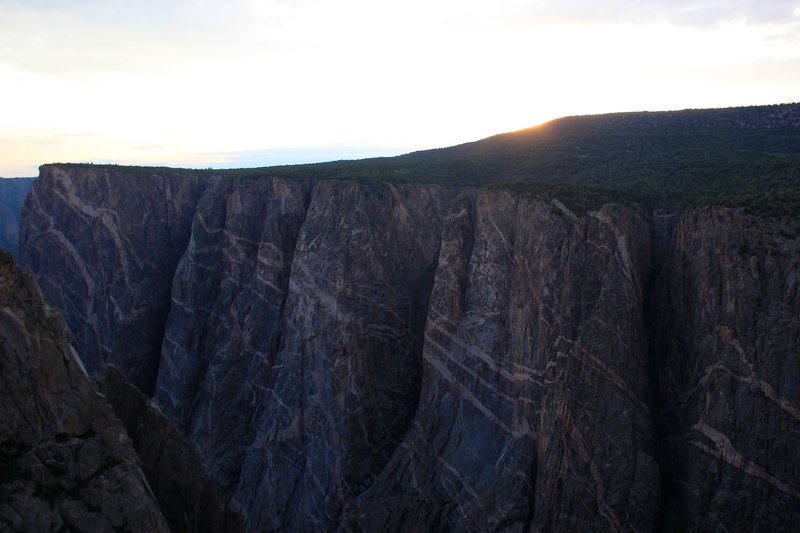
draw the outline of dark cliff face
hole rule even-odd
[[[245,453],[254,430],[252,420],[256,407],[264,401],[265,369],[274,356],[280,341],[281,325],[295,243],[307,206],[308,187],[295,183],[274,183],[269,180],[230,181],[226,179],[207,190],[198,205],[191,228],[191,237],[173,279],[171,310],[167,323],[155,397],[166,413],[198,446],[203,457],[229,495],[236,483]]]
[[[7,531],[106,531],[117,530],[142,531],[169,531],[141,470],[138,459],[122,426],[109,405],[86,374],[70,342],[70,335],[59,313],[45,302],[33,276],[18,269],[7,252],[0,250],[0,529]]]
[[[247,512],[255,527],[315,530],[327,529],[338,520],[343,505],[368,486],[400,442],[413,417],[418,398],[422,366],[419,356],[422,341],[426,301],[431,289],[438,248],[437,231],[447,194],[438,188],[427,189],[386,185],[366,186],[353,184],[323,183],[314,188],[305,222],[299,234],[288,290],[281,341],[267,374],[266,401],[260,402],[254,420],[257,430],[246,457],[233,500]]]
[[[193,176],[147,176],[106,168],[87,169],[75,177],[70,170],[45,164],[23,207],[20,239],[26,251],[19,256],[21,264],[35,272],[45,294],[52,303],[62,310],[87,368],[91,374],[108,363],[116,364],[137,387],[150,395],[156,378],[166,318],[170,308],[170,291],[174,270],[185,248],[196,203],[206,183]]]
[[[179,176],[145,178],[118,170],[45,168],[25,209],[20,256],[42,276],[44,290],[65,307],[65,318],[96,349],[95,364],[114,361],[197,445],[201,458],[250,529],[527,531],[618,530],[753,530],[755,522],[779,531],[800,520],[800,460],[792,451],[799,433],[798,226],[752,218],[730,210],[696,210],[680,216],[654,216],[611,205],[579,218],[556,202],[549,204],[506,193],[425,186]],[[110,302],[96,287],[120,296]]]
[[[659,397],[659,420],[664,458],[664,522],[668,530],[694,531],[735,530],[787,531],[800,522],[800,455],[796,452],[800,437],[800,235],[797,224],[770,222],[721,209],[702,209],[684,216],[674,229],[671,253],[661,274],[653,298],[653,313],[657,315],[653,346],[655,389]]]
[[[35,178],[0,178],[0,248],[4,248],[13,254],[17,254],[17,249],[20,218],[20,213],[27,194]]]
[[[430,302],[423,355],[425,366],[422,398],[410,433],[379,478],[359,500],[356,521],[364,530],[424,530],[433,524],[438,529],[467,531],[492,530],[652,530],[658,505],[659,470],[655,460],[655,437],[648,406],[646,337],[643,318],[644,295],[641,288],[649,273],[649,237],[646,225],[636,216],[613,206],[580,220],[547,205],[496,192],[461,196],[447,218],[433,293]]]
[[[100,386],[131,439],[135,451],[141,460],[144,473],[171,531],[212,532],[226,532],[234,533],[245,530],[240,517],[229,509],[216,486],[208,477],[205,466],[193,446],[182,433],[171,424],[155,404],[129,383],[116,367],[110,366],[105,371]]]
[[[207,192],[198,206],[189,245],[176,273],[173,288],[173,307],[168,322],[155,399],[195,442],[217,478],[255,528],[325,529],[341,511],[342,501],[348,501],[375,477],[408,427],[419,395],[421,364],[419,357],[427,298],[431,288],[438,249],[438,231],[426,231],[439,223],[447,194],[410,187],[323,183],[312,188],[308,183],[267,180],[227,180]]]

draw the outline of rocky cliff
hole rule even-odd
[[[557,202],[547,203],[503,192],[420,185],[220,177],[205,173],[154,173],[122,168],[44,166],[24,209],[20,256],[39,276],[45,293],[62,307],[92,370],[114,362],[196,444],[203,461],[251,530],[498,530],[519,531],[790,530],[800,519],[800,461],[794,451],[800,429],[800,239],[797,224],[759,219],[732,210],[702,209],[674,215],[650,214],[611,204],[580,218]]]
[[[117,365],[134,384],[149,395],[153,388],[159,364],[164,327],[170,307],[172,276],[186,245],[194,209],[205,183],[191,175],[147,175],[106,169],[98,174],[92,169],[76,178],[71,171],[52,165],[41,166],[42,184],[28,198],[22,210],[23,223],[20,234],[25,250],[21,263],[35,272],[44,293],[50,302],[62,310],[87,368],[91,373],[110,363]]]
[[[116,367],[110,365],[105,371],[100,386],[125,428],[142,463],[142,469],[159,504],[161,510],[173,532],[218,532],[235,533],[244,529],[240,517],[232,512],[221,497],[216,484],[208,478],[205,466],[193,446],[181,431],[177,430],[166,418],[157,406],[126,380]]]
[[[797,223],[768,221],[717,208],[692,211],[677,222],[667,255],[653,293],[651,314],[655,317],[652,339],[652,364],[663,455],[664,493],[662,516],[667,529],[677,531],[788,531],[800,522],[800,457],[796,452],[800,436],[800,234]]]
[[[33,276],[18,269],[7,252],[0,251],[0,467],[0,528],[4,531],[169,531],[142,472],[136,455],[122,425],[86,373],[72,346],[69,333],[59,313],[45,302]]]
[[[115,367],[109,365],[100,386],[103,395],[89,378],[71,343],[71,335],[58,311],[46,304],[32,274],[19,270],[8,253],[0,250],[0,349],[0,368],[2,372],[0,440],[0,529],[18,531],[221,531],[232,532],[244,530],[240,518],[225,504],[191,443],[164,416],[152,402],[127,381]]]
[[[579,220],[557,208],[499,193],[464,194],[452,206],[445,223],[434,288],[430,300],[422,355],[425,365],[421,400],[410,432],[374,484],[357,501],[354,522],[366,530],[421,531],[430,528],[465,531],[498,530],[653,530],[659,503],[659,477],[647,379],[647,342],[644,314],[651,245],[647,227],[638,215],[610,206]]]
[[[33,178],[0,178],[0,248],[3,248],[15,255],[17,251],[20,217],[20,213],[27,194],[33,182]]]

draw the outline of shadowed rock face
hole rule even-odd
[[[413,417],[419,393],[422,366],[419,354],[422,342],[426,303],[431,289],[438,250],[437,231],[428,230],[439,227],[447,194],[439,188],[428,189],[398,186],[321,183],[313,190],[305,222],[298,236],[284,313],[281,339],[266,369],[264,396],[254,414],[255,435],[249,447],[233,499],[256,527],[314,530],[328,529],[338,521],[343,505],[368,486],[403,437]]]
[[[155,398],[196,443],[217,478],[256,527],[325,528],[331,522],[324,515],[341,513],[341,505],[372,480],[407,429],[419,394],[421,363],[419,358],[427,299],[431,289],[438,248],[438,234],[424,229],[440,223],[444,195],[417,188],[324,183],[316,186],[276,180],[229,180],[208,190],[198,206],[187,251],[177,268],[173,288],[173,309],[170,314]],[[343,216],[340,207],[351,206]]]
[[[33,182],[33,178],[0,178],[0,248],[3,248],[16,255],[17,249],[21,209],[27,194]]]
[[[138,460],[124,429],[111,408],[87,376],[70,342],[70,336],[59,313],[45,302],[32,275],[18,269],[7,252],[0,252],[0,529],[7,531],[113,531],[169,531],[141,470]]]
[[[799,431],[798,226],[755,219],[730,210],[695,210],[680,216],[650,215],[611,205],[579,218],[555,201],[550,205],[506,193],[426,186],[199,177],[131,178],[140,190],[125,189],[126,169],[45,167],[26,207],[20,256],[44,276],[44,289],[74,311],[66,313],[96,346],[129,346],[97,361],[115,361],[128,378],[141,381],[140,363],[151,373],[155,401],[197,446],[202,459],[249,530],[554,531],[752,530],[756,519],[771,529],[784,530],[800,519],[800,457],[792,453]],[[108,303],[94,288],[115,281],[127,263],[128,307]],[[132,302],[160,302],[162,329],[149,320],[129,320]],[[129,213],[119,196],[123,190],[140,204]],[[162,347],[142,352],[134,338]],[[120,228],[115,239],[103,216]],[[88,315],[102,328],[82,324]],[[103,242],[117,251],[96,251]]]
[[[233,533],[244,530],[240,517],[231,511],[222,499],[215,485],[208,477],[204,464],[187,438],[169,422],[156,405],[126,380],[117,367],[110,366],[105,371],[100,385],[132,440],[135,451],[142,461],[142,469],[172,532],[188,531],[229,532]]]
[[[787,531],[800,522],[800,455],[796,452],[800,439],[800,233],[796,224],[770,222],[720,209],[702,209],[683,217],[674,229],[672,252],[659,280],[653,301],[657,317],[653,351],[664,456],[664,498],[662,515],[668,531]]]
[[[166,413],[198,446],[202,456],[229,496],[237,481],[246,450],[255,430],[252,421],[256,408],[267,398],[266,379],[281,340],[281,323],[297,236],[306,212],[309,187],[299,183],[264,180],[225,180],[208,189],[202,198],[194,215],[188,247],[178,266],[173,282],[171,308],[167,324],[155,397]]]
[[[91,374],[108,363],[116,364],[136,386],[150,395],[156,378],[166,318],[170,308],[170,289],[175,267],[185,248],[196,203],[206,183],[191,175],[163,177],[129,173],[113,168],[87,168],[74,177],[71,169],[45,165],[23,208],[20,241],[26,244],[20,263],[35,272],[42,289],[50,301],[63,311],[87,369]]]
[[[423,354],[425,365],[422,397],[411,432],[371,488],[359,499],[354,521],[364,530],[424,530],[428,527],[458,531],[522,530],[653,529],[658,505],[659,472],[654,458],[655,438],[648,406],[646,337],[643,319],[644,295],[641,288],[649,272],[649,237],[646,225],[635,215],[610,206],[584,219],[575,219],[541,204],[503,194],[483,192],[458,198],[446,220],[435,285],[431,296]]]

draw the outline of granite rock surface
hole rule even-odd
[[[7,250],[13,254],[17,254],[18,237],[21,212],[26,196],[33,182],[33,178],[0,178],[0,247]]]
[[[143,471],[171,531],[176,532],[228,532],[233,533],[244,530],[241,518],[226,505],[217,486],[208,476],[206,469],[195,448],[182,432],[174,427],[156,405],[126,380],[120,371],[114,366],[108,366],[105,371],[100,386],[131,439],[135,450],[141,461]]]
[[[755,218],[730,209],[701,209],[678,213],[647,213],[611,204],[580,218],[556,201],[548,204],[503,192],[418,185],[216,177],[208,173],[148,177],[124,168],[44,166],[23,212],[20,259],[40,276],[45,294],[62,307],[91,368],[115,363],[197,447],[200,457],[249,530],[528,531],[790,530],[800,519],[800,456],[794,453],[800,429],[799,238],[797,223]]]
[[[500,193],[480,192],[459,197],[447,216],[425,333],[422,396],[411,430],[378,479],[358,500],[353,520],[360,530],[411,530],[506,531],[653,530],[659,502],[659,473],[647,382],[647,341],[643,313],[650,255],[648,227],[637,215],[611,205],[580,220],[558,208]]]
[[[4,531],[108,531],[119,530],[153,532],[169,530],[146,480],[127,434],[110,406],[87,375],[72,345],[70,335],[59,312],[45,302],[33,275],[18,268],[8,252],[0,251],[0,528]]]
[[[25,252],[20,256],[21,264],[34,272],[48,300],[63,312],[88,371],[93,373],[109,364],[115,364],[139,388],[151,396],[158,369],[165,324],[170,308],[170,292],[174,271],[186,245],[196,204],[207,182],[191,174],[162,176],[125,171],[117,167],[89,167],[77,173],[69,167],[45,164],[23,207],[20,237]]]
[[[664,472],[662,518],[667,531],[791,531],[800,521],[800,455],[796,454],[800,436],[800,232],[797,223],[769,221],[717,208],[698,209],[681,218],[674,228],[669,253],[652,297],[652,312],[656,319],[653,335],[653,367]]]

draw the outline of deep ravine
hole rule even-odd
[[[645,213],[611,204],[580,218],[557,202],[547,204],[505,192],[422,185],[222,178],[182,171],[181,175],[150,176],[122,167],[43,167],[23,211],[20,261],[35,272],[46,296],[61,307],[88,368],[98,370],[112,362],[194,442],[207,469],[251,529],[535,531],[786,530],[800,519],[800,459],[793,451],[800,435],[800,237],[797,224],[757,218],[729,209],[705,208],[670,215]]]
[[[17,267],[10,253],[0,249],[0,528],[4,531],[106,531],[119,530],[165,532],[169,529],[142,471],[137,457],[122,425],[86,373],[71,342],[69,332],[58,310],[46,303],[33,275]]]

